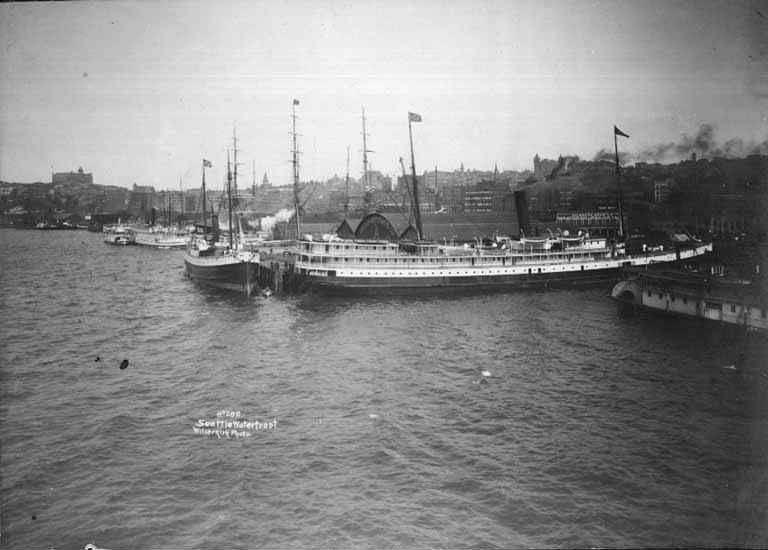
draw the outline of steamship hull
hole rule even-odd
[[[214,257],[195,256],[189,254],[185,255],[185,271],[188,277],[197,283],[207,286],[230,291],[241,292],[248,295],[258,289],[258,274],[259,264],[257,259],[249,258],[242,258],[235,255],[229,255]]]
[[[313,291],[321,294],[361,296],[370,295],[418,295],[461,294],[477,292],[500,292],[518,289],[538,289],[598,286],[610,282],[615,282],[619,276],[617,268],[606,268],[583,273],[578,272],[529,275],[472,276],[452,277],[423,277],[416,280],[409,277],[311,277],[307,286]]]
[[[658,263],[670,263],[700,255],[712,249],[710,243],[689,249],[659,254],[649,254],[592,260],[587,259],[558,262],[542,262],[518,261],[506,266],[506,261],[496,262],[503,265],[478,265],[401,268],[366,268],[363,264],[348,268],[329,269],[299,261],[297,268],[306,288],[313,292],[331,295],[422,295],[504,291],[520,289],[582,287],[601,285],[620,280],[620,268]]]

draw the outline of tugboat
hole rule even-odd
[[[132,245],[136,244],[136,239],[134,231],[130,228],[125,226],[118,222],[118,224],[114,226],[106,226],[103,228],[104,238],[104,242],[108,244],[124,246],[127,245]]]
[[[223,289],[238,291],[250,296],[258,287],[259,254],[245,249],[243,232],[241,225],[237,238],[234,234],[232,219],[232,174],[228,153],[227,164],[227,191],[229,219],[228,224],[229,228],[228,243],[217,243],[217,231],[212,234],[208,232],[206,217],[205,168],[212,166],[211,162],[204,159],[202,169],[202,183],[203,233],[193,234],[184,258],[186,274],[199,283]]]

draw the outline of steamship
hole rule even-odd
[[[305,238],[300,241],[295,268],[311,288],[322,292],[343,294],[418,293],[430,291],[484,290],[599,283],[616,279],[620,268],[670,262],[691,258],[712,250],[712,243],[696,243],[671,250],[646,251],[640,254],[628,254],[621,245],[609,245],[604,238],[583,237],[548,237],[544,239],[526,239],[496,238],[493,243],[480,246],[454,246],[422,241],[398,242],[339,239],[316,241]]]
[[[430,292],[454,292],[464,290],[485,290],[587,284],[611,281],[618,278],[620,268],[670,262],[691,258],[712,250],[712,244],[694,241],[668,249],[643,247],[641,253],[628,254],[622,239],[610,243],[606,238],[594,238],[586,234],[571,236],[564,233],[540,239],[499,237],[472,245],[455,246],[423,240],[414,165],[411,122],[422,122],[419,115],[409,113],[409,133],[411,137],[412,197],[413,216],[416,223],[411,241],[344,239],[334,235],[317,241],[308,235],[299,240],[295,269],[309,288],[323,293],[340,294],[419,294]],[[619,186],[619,236],[623,236],[623,218]],[[516,200],[520,219],[521,201]],[[615,127],[615,135],[626,136]],[[619,167],[617,153],[617,181]]]

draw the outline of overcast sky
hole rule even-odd
[[[630,152],[695,133],[702,123],[714,124],[718,137],[763,141],[768,134],[768,4],[758,2],[542,1],[429,0],[281,1],[263,2],[85,2],[0,5],[0,179],[7,181],[50,181],[50,172],[83,168],[94,173],[95,183],[129,186],[135,182],[163,189],[198,186],[202,157],[214,162],[209,181],[221,183],[234,124],[239,136],[245,183],[250,184],[253,161],[258,183],[266,172],[273,184],[290,184],[290,114],[293,97],[298,99],[302,181],[345,174],[346,146],[351,146],[353,177],[362,171],[360,106],[367,108],[371,167],[392,175],[400,172],[398,157],[408,158],[407,111],[421,113],[424,123],[413,125],[417,170],[467,168],[531,169],[534,153],[549,158],[571,153],[590,159],[600,148],[612,148],[614,123],[632,137],[621,145]]]

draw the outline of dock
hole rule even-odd
[[[295,269],[297,250],[296,244],[291,242],[286,243],[280,242],[275,244],[269,243],[250,246],[251,250],[259,253],[260,261],[257,277],[260,288],[269,289],[276,294],[287,294],[301,292],[304,288],[304,282]]]

